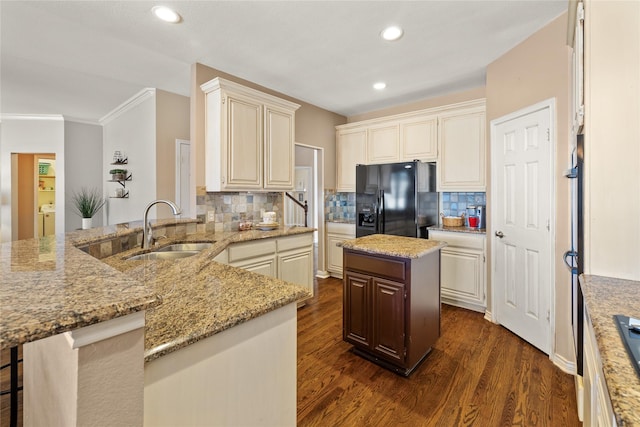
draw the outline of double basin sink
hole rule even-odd
[[[214,242],[204,242],[200,243],[178,243],[169,245],[158,249],[154,251],[132,256],[126,259],[131,261],[138,260],[172,260],[189,257],[197,254],[203,250],[207,249],[213,246]]]

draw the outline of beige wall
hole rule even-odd
[[[156,90],[156,180],[157,198],[175,201],[175,167],[176,139],[189,140],[190,124],[190,101],[188,97],[167,92],[160,90]],[[171,217],[171,209],[165,205],[158,205],[157,209],[158,217]]]
[[[347,117],[349,123],[372,119],[424,109],[438,107],[456,103],[478,99],[485,97],[485,87],[480,87],[468,90],[431,98],[407,104],[361,114]]]
[[[640,281],[640,164],[640,1],[585,1],[585,8],[585,228],[584,273]]]
[[[201,187],[205,185],[204,142],[204,127],[205,119],[204,94],[200,88],[200,85],[216,77],[221,77],[244,85],[251,88],[300,104],[302,106],[296,111],[295,134],[295,141],[304,144],[324,148],[325,160],[324,164],[325,188],[335,188],[335,126],[346,123],[345,117],[314,106],[299,100],[263,87],[251,82],[198,63],[192,65],[191,112],[191,129],[192,151],[195,143],[195,187]]]
[[[570,118],[569,111],[571,50],[566,44],[567,15],[563,14],[487,67],[486,93],[487,101],[487,124],[493,120],[518,110],[550,98],[556,98],[556,122],[555,161],[556,197],[555,292],[556,336],[554,352],[569,361],[574,360],[571,333],[571,313],[570,274],[562,262],[562,254],[570,248],[569,199],[569,182],[562,173],[569,168],[570,162],[569,152]],[[487,204],[491,207],[490,176],[488,176]],[[488,230],[488,252],[490,256],[491,236],[492,230]],[[490,148],[487,152],[488,171],[490,169]],[[490,286],[491,269],[487,268]],[[490,304],[491,290],[488,294]],[[486,261],[490,266],[490,257]],[[491,126],[487,126],[488,133]]]

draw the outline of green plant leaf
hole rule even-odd
[[[83,218],[91,218],[103,207],[106,202],[106,200],[97,188],[93,188],[89,189],[83,186],[80,190],[72,194],[72,200],[75,212]]]

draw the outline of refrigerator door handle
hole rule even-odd
[[[380,190],[380,223],[380,228],[379,232],[382,234],[385,234],[385,205],[384,194],[384,190]]]

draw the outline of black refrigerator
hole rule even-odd
[[[372,234],[387,234],[412,237],[427,238],[427,227],[438,223],[438,194],[436,190],[436,164],[417,161],[399,163],[370,165],[356,165],[356,238]]]

